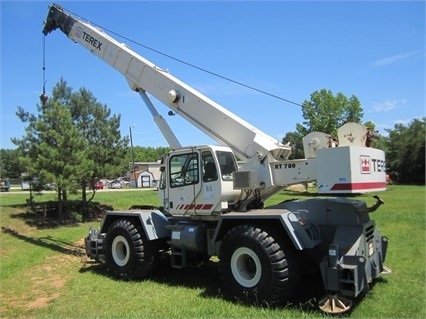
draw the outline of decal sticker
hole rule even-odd
[[[78,38],[81,38],[83,33],[83,31],[81,27],[77,27],[75,34]]]
[[[371,165],[370,160],[370,156],[361,155],[360,158],[360,164],[361,174],[369,174],[371,173],[370,169]]]
[[[203,200],[206,201],[210,201],[214,200],[215,196],[214,188],[213,185],[204,185]]]

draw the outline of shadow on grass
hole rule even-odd
[[[10,217],[24,221],[28,226],[40,229],[52,229],[65,226],[77,226],[82,219],[81,210],[81,201],[66,201],[63,205],[63,212],[60,217],[57,211],[57,201],[49,201],[33,206],[30,210],[28,205],[8,205],[8,207],[18,208],[22,208],[23,211],[11,214]],[[114,209],[110,206],[101,204],[97,202],[87,203],[88,217],[86,221],[92,221],[96,220],[99,221],[105,216],[105,211]]]
[[[179,269],[171,268],[170,264],[170,255],[164,252],[159,259],[154,271],[147,280],[171,287],[184,287],[192,289],[201,289],[200,297],[208,298],[221,299],[225,300],[222,290],[218,269],[218,262],[210,260],[202,263],[195,263],[184,269]],[[280,304],[271,306],[262,304],[254,306],[279,310],[298,310],[311,313],[313,316],[324,315],[318,308],[317,303],[325,294],[321,277],[319,273],[306,276],[302,276],[295,292],[286,305]],[[63,254],[79,257],[84,257],[84,247],[76,243],[71,243],[51,236],[47,236],[35,238],[22,234],[15,230],[7,227],[1,227],[2,232],[10,235],[25,242]],[[80,273],[89,272],[104,276],[112,280],[123,281],[129,281],[125,278],[119,279],[110,275],[104,263],[87,262],[80,270]],[[364,296],[361,296],[354,301],[352,309],[356,308]],[[379,278],[372,285],[385,283],[387,279]],[[350,316],[351,311],[338,316],[345,317]],[[235,301],[235,303],[243,303]]]
[[[70,255],[81,256],[82,252],[82,247],[74,243],[70,243],[54,237],[50,236],[50,235],[42,237],[37,237],[37,238],[24,235],[13,229],[6,227],[1,227],[2,232],[10,235],[18,239],[23,241],[40,247],[45,248],[64,254]]]
[[[17,208],[25,210],[28,206],[28,204],[13,204],[5,205],[3,204],[0,206],[4,207]]]
[[[59,227],[68,226],[77,226],[78,222],[76,219],[72,218],[60,219],[62,220],[44,217],[37,213],[29,212],[21,212],[19,213],[15,213],[10,215],[11,218],[15,218],[24,221],[26,225],[39,229],[54,229]]]
[[[115,277],[108,272],[107,266],[103,263],[88,263],[86,267],[82,268],[80,272],[91,272],[108,278],[115,281],[142,281],[147,280],[171,287],[185,287],[191,289],[202,289],[200,296],[204,298],[222,299],[227,300],[222,291],[222,286],[218,269],[219,263],[213,260],[197,264],[195,263],[183,269],[175,269],[170,266],[170,254],[164,253],[156,265],[153,273],[146,279],[137,279],[119,278]],[[298,287],[292,297],[289,299],[287,304],[267,305],[261,304],[253,306],[264,308],[280,310],[290,309],[310,312],[315,316],[323,313],[318,309],[317,302],[324,294],[323,284],[320,276],[316,274],[300,278]],[[243,301],[230,301],[239,304],[244,304]],[[253,305],[247,304],[248,308]]]
[[[148,280],[154,282],[170,287],[185,287],[191,289],[202,289],[200,296],[204,298],[220,299],[227,300],[223,294],[218,268],[218,262],[210,260],[199,264],[195,264],[183,269],[170,268],[170,255],[164,253],[158,262],[153,273],[147,279],[141,280],[114,277],[108,271],[107,266],[103,263],[95,263],[88,265],[80,270],[81,273],[90,272],[106,277],[114,281],[141,281]],[[324,297],[325,293],[321,276],[319,272],[300,277],[299,283],[293,295],[286,304],[269,305],[259,304],[254,307],[272,309],[280,311],[291,310],[300,311],[305,314],[309,314],[314,317],[348,318],[361,302],[364,298],[368,298],[369,294],[374,294],[374,286],[382,284],[387,282],[386,278],[381,277],[373,281],[370,287],[370,291],[353,300],[353,304],[350,310],[342,314],[328,315],[322,312],[318,306],[318,302]],[[239,304],[244,304],[242,301],[230,301]],[[247,307],[254,306],[247,303]]]

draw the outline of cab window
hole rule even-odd
[[[232,173],[237,170],[237,166],[234,155],[231,152],[217,151],[216,154],[219,164],[221,172],[221,176],[223,180],[232,180],[233,178]]]
[[[197,153],[188,153],[184,154],[173,155],[170,159],[169,163],[170,177],[170,187],[179,187],[193,184],[197,184],[199,181],[199,161]]]
[[[218,179],[218,175],[216,166],[213,155],[212,155],[211,151],[204,151],[202,154],[203,174],[203,181],[206,182],[216,181]]]

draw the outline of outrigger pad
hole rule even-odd
[[[383,275],[388,275],[392,273],[392,270],[388,267],[384,265],[383,266],[383,271],[380,273]]]
[[[346,312],[350,310],[352,306],[352,300],[336,295],[327,295],[319,301],[318,305],[321,310],[326,313],[333,314],[338,314]]]

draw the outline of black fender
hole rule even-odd
[[[281,227],[294,246],[296,250],[303,250],[307,248],[312,248],[320,242],[319,230],[312,224],[302,218],[300,212],[294,212],[284,209],[260,209],[247,212],[234,213],[234,212],[222,215],[219,221],[214,235],[212,239],[213,242],[221,241],[227,231],[236,225],[244,223],[255,223],[274,224],[278,227]]]
[[[155,209],[153,210],[142,210],[120,211],[107,211],[105,217],[103,221],[100,229],[100,233],[107,233],[109,228],[114,221],[118,219],[126,218],[138,223],[143,227],[146,236],[149,241],[164,238],[170,237],[170,231],[166,230],[166,226],[170,224],[169,220],[167,218],[161,211]]]

